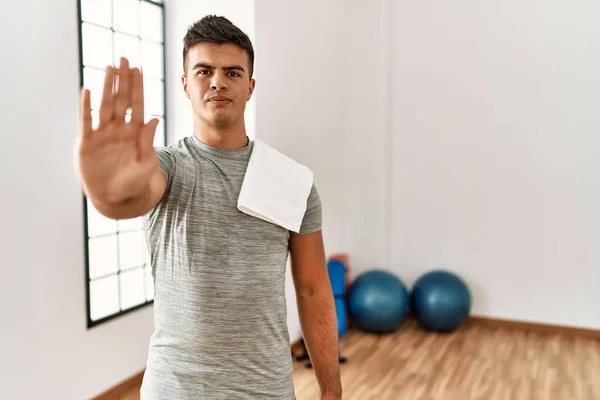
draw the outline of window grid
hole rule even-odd
[[[131,222],[115,221],[114,228],[102,233],[90,234],[90,210],[91,204],[84,195],[84,221],[86,285],[87,323],[88,328],[98,325],[153,303],[153,297],[149,297],[150,262],[140,217],[132,220],[137,226],[131,227]],[[115,63],[117,34],[137,39],[137,56],[139,60],[138,67],[145,63],[142,59],[142,48],[145,42],[161,46],[162,65],[159,66],[162,72],[160,77],[153,76],[147,77],[144,73],[144,80],[150,80],[160,83],[162,91],[162,113],[156,113],[151,110],[146,110],[145,118],[157,117],[161,119],[162,127],[162,132],[157,130],[155,144],[166,145],[166,91],[165,28],[165,19],[164,6],[161,2],[149,0],[137,0],[137,35],[115,29],[115,13],[113,0],[108,0],[104,3],[110,10],[110,27],[84,20],[82,14],[83,3],[95,0],[78,0],[79,31],[80,85],[86,85],[84,77],[84,68],[104,73],[104,69],[98,66],[84,64],[84,46],[94,46],[94,43],[85,43],[83,35],[83,27],[88,25],[111,32],[111,60]],[[91,262],[90,241],[114,236],[116,244],[115,254],[116,258],[116,265],[112,265],[112,271],[98,274],[92,278],[90,271]],[[112,277],[116,278],[116,299],[112,299],[118,306],[116,310],[94,319],[92,313],[92,284],[102,282],[107,282]],[[141,12],[142,3],[146,3],[159,8],[161,28],[160,35],[163,40],[157,41],[142,36]],[[139,255],[143,263],[134,265],[122,266],[123,258],[121,236],[136,233],[141,234],[144,251]],[[139,301],[132,305],[123,307],[123,274],[130,274],[140,271],[143,290],[143,301]]]

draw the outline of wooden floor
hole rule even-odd
[[[600,340],[589,338],[576,338],[559,334],[551,335],[510,328],[492,328],[473,323],[453,334],[441,335],[423,332],[409,319],[397,333],[381,336],[352,332],[341,339],[341,353],[348,358],[348,363],[341,365],[345,400],[474,400],[600,400]],[[319,400],[318,387],[313,370],[304,368],[304,362],[296,362],[294,373],[297,400]],[[139,388],[134,388],[123,400],[137,400]]]
[[[426,333],[420,330],[413,321],[408,321],[397,334],[385,336],[377,336],[361,333],[352,333],[342,339],[342,355],[348,357],[348,363],[342,366],[342,380],[345,400],[443,400],[469,400],[473,399],[490,400],[600,400],[600,340],[543,334],[511,329],[487,328],[477,324],[468,325],[458,332],[448,335]],[[295,384],[299,400],[318,399],[318,388],[315,384],[314,373],[298,365],[295,371]]]

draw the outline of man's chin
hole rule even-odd
[[[216,111],[213,110],[212,112],[198,112],[197,117],[202,120],[204,124],[217,128],[226,128],[232,125],[236,122],[236,118],[231,113],[224,110]]]
[[[233,124],[233,118],[230,117],[232,116],[221,114],[216,114],[218,115],[214,115],[209,119],[209,123],[214,126],[220,128],[224,128],[229,126]]]

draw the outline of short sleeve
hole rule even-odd
[[[159,168],[163,171],[167,178],[167,190],[169,189],[173,180],[175,173],[176,166],[175,157],[175,150],[171,148],[167,147],[154,147],[157,154],[159,163]]]
[[[304,216],[301,226],[299,234],[306,234],[316,232],[322,228],[322,205],[319,193],[315,185],[313,184],[312,188],[307,201],[307,209]]]
[[[159,167],[165,175],[167,179],[167,182],[164,194],[160,201],[150,210],[147,213],[144,217],[144,225],[148,226],[153,223],[157,210],[159,210],[171,187],[175,176],[176,168],[176,157],[175,148],[160,146],[155,146],[154,149],[158,158]]]

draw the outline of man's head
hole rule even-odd
[[[191,100],[194,113],[204,122],[213,126],[222,128],[230,126],[242,119],[245,109],[246,103],[250,98],[254,89],[255,82],[253,78],[254,53],[252,44],[247,35],[225,18],[211,15],[203,18],[190,26],[184,38],[182,83],[187,96]]]

